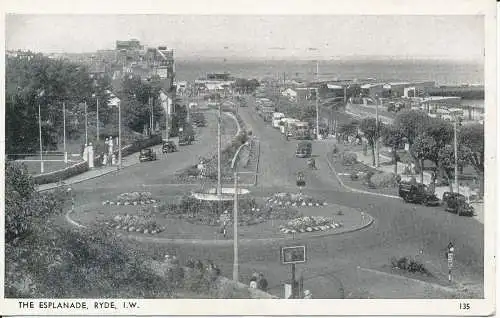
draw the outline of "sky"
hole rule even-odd
[[[114,49],[115,41],[136,38],[147,46],[165,45],[174,49],[176,58],[184,59],[204,57],[221,57],[267,59],[333,59],[365,57],[467,60],[482,62],[485,43],[483,17],[478,15],[451,16],[447,15],[406,16],[400,15],[308,15],[281,16],[263,15],[257,16],[231,15],[30,15],[9,14],[6,18],[6,50],[27,49],[49,53],[76,52],[92,52],[102,49]]]

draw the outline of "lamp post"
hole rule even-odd
[[[39,121],[39,132],[40,150],[40,162],[41,166],[40,167],[41,173],[44,173],[44,168],[43,155],[42,138],[41,119],[41,106],[39,101],[38,105]]]
[[[99,143],[100,134],[99,133],[99,100],[97,94],[91,94],[93,95],[91,96],[96,98],[96,134],[97,134],[96,138]]]
[[[85,144],[87,147],[88,143],[88,118],[87,107],[87,103],[85,100],[84,104],[85,110]]]
[[[234,178],[234,196],[233,219],[233,251],[234,255],[233,262],[233,281],[239,281],[239,277],[238,256],[238,190],[238,173],[235,167]]]
[[[454,151],[455,169],[454,168],[455,175],[454,177],[456,185],[456,191],[458,195],[460,191],[461,190],[459,190],[458,175],[458,152],[457,133],[457,118],[455,115],[454,120]]]
[[[375,95],[376,111],[376,118],[375,137],[375,149],[376,154],[375,161],[375,166],[378,167],[379,167],[379,124],[378,105],[378,94]]]
[[[218,120],[217,141],[217,154],[218,152],[217,161],[217,194],[220,198],[222,192],[221,187],[221,124],[222,106],[222,102],[221,100],[218,106]]]
[[[66,147],[66,118],[65,103],[64,100],[62,104],[63,106],[63,142],[64,160],[65,164],[67,164],[68,159]]]
[[[121,170],[122,168],[122,161],[121,138],[121,101],[119,101],[118,104],[118,170]]]
[[[316,139],[319,140],[320,140],[319,122],[319,106],[318,102],[319,96],[319,90],[317,87],[316,89],[315,103],[316,109]]]

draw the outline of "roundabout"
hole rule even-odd
[[[189,196],[174,196],[160,200],[158,194],[147,192],[132,192],[119,194],[116,198],[103,200],[101,205],[92,204],[82,205],[67,215],[68,222],[81,227],[101,227],[113,232],[146,241],[150,239],[155,242],[197,243],[212,244],[232,244],[231,230],[226,239],[219,233],[221,211],[228,211],[230,226],[234,194],[231,194],[228,187],[220,198],[210,190],[206,193],[194,192]],[[315,199],[306,195],[276,193],[269,196],[251,196],[249,190],[243,189],[239,198],[239,219],[238,238],[243,243],[253,243],[300,239],[309,239],[354,232],[370,226],[375,218],[359,209]],[[274,202],[279,198],[292,198],[292,201]],[[143,203],[130,204],[130,197],[143,199],[132,201]]]

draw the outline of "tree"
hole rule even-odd
[[[363,132],[364,136],[367,140],[372,150],[373,164],[375,167],[375,144],[378,140],[379,139],[381,134],[380,133],[383,129],[383,124],[379,122],[377,128],[377,123],[375,118],[371,117],[369,118],[365,118],[361,121],[360,126],[360,130]]]
[[[29,153],[37,150],[35,145],[38,141],[38,106],[40,105],[42,124],[42,141],[44,148],[55,147],[63,129],[62,125],[63,121],[62,102],[66,102],[66,108],[69,114],[76,104],[84,100],[89,101],[93,92],[93,81],[86,67],[63,59],[50,59],[42,54],[27,52],[18,52],[18,57],[6,56],[6,118],[7,138],[6,149],[7,153]],[[42,91],[44,92],[43,97],[38,94]]]
[[[454,146],[450,145],[446,145],[446,146],[439,149],[438,154],[438,159],[439,167],[444,173],[448,181],[450,188],[450,192],[453,192],[452,179],[454,175],[455,161]],[[463,145],[459,145],[458,154],[458,168],[462,167],[468,163],[472,152],[470,148]]]
[[[461,128],[458,135],[459,144],[467,147],[470,151],[470,152],[467,158],[469,163],[472,165],[479,177],[480,187],[480,196],[482,197],[484,194],[484,129],[484,125],[480,124],[474,124],[472,125],[468,125]]]
[[[394,125],[408,141],[410,148],[413,144],[416,138],[423,133],[424,133],[428,122],[430,118],[426,113],[422,111],[410,110],[406,110],[399,112],[394,121]]]
[[[382,137],[383,144],[391,148],[393,155],[394,168],[394,172],[397,176],[398,171],[397,166],[399,159],[397,151],[404,145],[404,137],[400,130],[393,125],[385,127]]]
[[[423,183],[424,161],[427,160],[436,160],[435,157],[438,153],[438,146],[435,140],[431,137],[425,134],[416,137],[411,148],[411,150],[416,159],[419,160],[420,166],[420,171],[421,183]]]
[[[347,138],[351,136],[356,136],[358,133],[358,129],[359,123],[358,121],[353,119],[346,123],[341,124],[338,129],[338,135],[345,140]]]

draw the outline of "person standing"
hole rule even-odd
[[[250,282],[249,287],[255,289],[257,289],[258,285],[257,287],[258,274],[254,272],[250,280]]]
[[[305,290],[304,293],[304,299],[312,299],[312,292],[311,294],[310,290]]]
[[[266,292],[268,287],[268,283],[263,274],[264,273],[260,273],[259,276],[259,280],[258,278],[257,285],[258,289],[262,290],[262,291]]]

